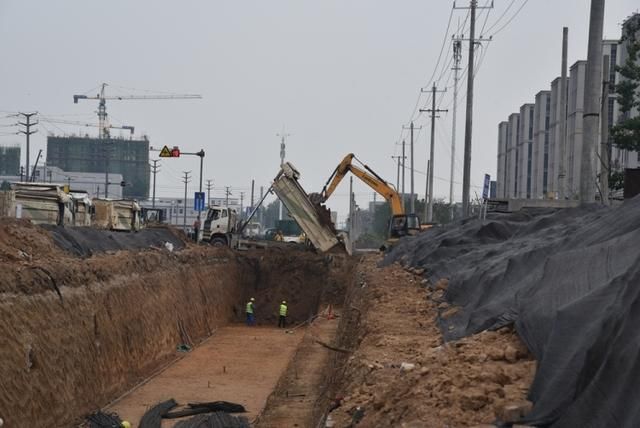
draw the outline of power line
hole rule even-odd
[[[438,59],[435,66],[431,76],[427,81],[427,84],[432,81],[435,76],[439,66],[449,34],[450,27],[455,8],[452,7],[443,39]],[[416,112],[419,110],[420,100],[422,92],[419,92],[416,102],[409,119],[408,123],[415,119]]]
[[[515,1],[516,0],[511,0],[510,4],[507,7],[499,17],[487,30],[487,32],[489,32],[494,28],[495,28],[498,23],[502,20],[513,5],[514,5]]]
[[[527,4],[528,0],[524,0],[524,1],[520,7],[505,24],[493,33],[492,36],[494,36],[501,32],[504,29],[517,17],[519,13],[524,7]]]

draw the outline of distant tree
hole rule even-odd
[[[263,208],[263,228],[275,228],[279,219],[279,208],[280,200],[276,199]],[[285,206],[283,209],[283,218],[289,218],[289,213]]]
[[[633,151],[640,151],[640,115],[631,116],[633,111],[640,109],[640,94],[637,90],[640,86],[640,64],[639,60],[640,50],[640,41],[637,37],[640,33],[640,15],[635,14],[624,26],[621,40],[626,46],[628,55],[624,64],[616,67],[616,71],[622,76],[622,80],[614,86],[620,108],[621,120],[611,130],[612,144],[621,149]]]

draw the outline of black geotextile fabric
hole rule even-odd
[[[162,418],[168,412],[173,408],[177,406],[177,402],[173,399],[168,400],[164,401],[157,404],[151,408],[144,414],[139,423],[139,428],[161,428]]]
[[[187,416],[191,416],[204,413],[218,412],[235,413],[242,413],[247,411],[242,405],[235,403],[224,401],[217,401],[215,402],[193,403],[188,403],[188,407],[164,414],[164,419],[170,419],[181,418]]]
[[[567,427],[640,427],[640,292],[640,196],[614,209],[597,206],[560,210],[539,209],[510,214],[490,214],[484,222],[468,219],[446,227],[429,230],[417,236],[402,239],[386,258],[384,263],[400,261],[411,266],[425,268],[427,276],[434,282],[441,278],[450,278],[445,295],[447,301],[462,308],[455,316],[439,322],[445,338],[451,340],[512,323],[522,339],[538,361],[537,373],[530,391],[533,409],[523,422],[538,426]]]
[[[87,416],[86,421],[86,428],[120,428],[122,421],[117,414],[113,413],[108,413],[100,411],[97,411]]]
[[[137,232],[113,231],[84,227],[43,225],[43,227],[51,233],[55,244],[64,250],[80,257],[86,257],[96,253],[120,250],[143,249],[153,246],[163,248],[166,241],[173,245],[175,250],[179,250],[185,247],[184,241],[179,238],[177,234],[168,228],[163,227],[143,229]]]
[[[173,428],[250,428],[250,425],[246,417],[236,417],[224,412],[216,412],[212,414],[195,416],[187,420],[181,421],[175,424]]]

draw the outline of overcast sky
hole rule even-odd
[[[296,0],[251,0],[205,1],[113,0],[106,2],[79,0],[0,0],[0,118],[9,112],[37,110],[46,116],[97,123],[95,100],[73,104],[72,94],[93,93],[102,81],[115,86],[107,89],[110,94],[143,94],[147,91],[202,94],[202,100],[112,101],[106,104],[112,123],[131,125],[148,136],[154,147],[179,145],[184,151],[206,150],[204,179],[213,179],[220,197],[225,186],[231,186],[235,195],[250,190],[251,179],[266,187],[279,169],[279,131],[288,132],[287,157],[302,173],[302,184],[308,192],[319,190],[342,157],[350,151],[394,184],[397,170],[391,156],[399,154],[402,128],[410,119],[421,87],[429,88],[452,10],[452,1]],[[495,9],[479,13],[478,26],[486,37],[494,35],[492,43],[483,43],[484,56],[476,81],[472,169],[472,185],[480,186],[484,172],[495,176],[498,123],[548,86],[559,73],[562,26],[570,27],[569,63],[586,58],[589,6],[588,0],[532,0],[508,23],[526,0],[495,0]],[[453,83],[447,66],[451,52],[450,35],[464,24],[467,10],[455,10],[436,77],[442,76],[438,86],[447,89],[439,105],[450,110],[438,119],[436,128],[435,197],[448,197]],[[180,196],[183,190],[180,171],[193,170],[195,180],[189,192],[197,190],[197,158],[163,160],[157,189],[160,196]],[[638,7],[633,0],[609,1],[605,13],[605,38],[619,39],[621,21]],[[460,88],[455,179],[455,200],[461,199],[465,82]],[[429,130],[426,126],[419,133],[415,147],[416,191],[423,198]],[[44,149],[48,131],[58,134],[78,132],[79,127],[43,123],[33,141],[32,163],[38,149]],[[328,204],[344,217],[348,204],[348,180],[344,181]],[[373,191],[357,181],[355,188],[357,202],[365,208]],[[23,137],[1,135],[0,144],[20,143]],[[426,113],[417,118],[416,125],[428,125]],[[1,118],[0,125],[11,124],[12,118]],[[12,128],[1,127],[0,135]]]

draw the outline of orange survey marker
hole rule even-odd
[[[332,306],[330,303],[327,309],[327,320],[331,320],[335,318],[332,310]]]

